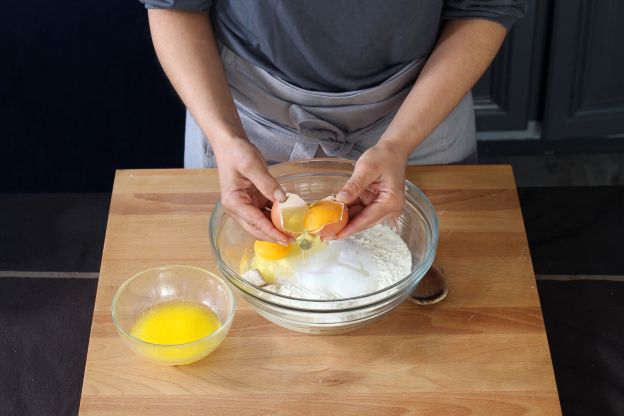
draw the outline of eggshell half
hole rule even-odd
[[[341,214],[340,218],[336,221],[331,223],[326,224],[317,230],[309,230],[307,231],[314,235],[318,235],[322,238],[334,237],[341,231],[346,227],[349,218],[348,211],[344,203],[337,201],[334,197],[330,196],[323,199],[320,201],[330,201],[340,206],[341,208]],[[314,205],[312,203],[311,209]]]
[[[298,233],[284,229],[283,222],[282,212],[289,210],[307,209],[307,204],[301,197],[296,194],[292,193],[287,193],[286,195],[287,199],[283,202],[276,201],[273,205],[271,209],[271,219],[276,228],[285,233],[294,237],[300,234]]]

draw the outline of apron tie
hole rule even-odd
[[[294,127],[295,127],[305,141],[320,145],[326,155],[332,157],[344,157],[352,151],[354,143],[347,140],[343,131],[333,124],[325,120],[320,119],[297,105],[292,104],[289,108],[289,115]]]

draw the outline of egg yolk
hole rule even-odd
[[[342,216],[342,205],[329,201],[324,201],[322,200],[311,206],[304,220],[304,225],[305,229],[311,232],[316,232],[322,229],[326,225],[339,221]]]
[[[254,243],[254,251],[256,255],[269,260],[278,260],[283,258],[287,256],[290,252],[291,246],[285,246],[275,243],[266,241],[256,240]]]

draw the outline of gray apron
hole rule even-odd
[[[425,63],[425,58],[420,58],[408,64],[396,74],[377,86],[355,91],[332,93],[306,90],[290,84],[247,62],[225,47],[221,45],[221,56],[230,88],[245,132],[250,140],[262,153],[269,163],[329,156],[356,160],[365,150],[376,144],[392,120],[398,109],[410,90]],[[470,92],[458,105],[414,151],[409,157],[408,164],[445,164],[471,160],[476,154],[476,134],[472,98]],[[209,142],[191,115],[187,110],[185,142],[185,168],[216,167],[215,157]]]

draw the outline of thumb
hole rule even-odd
[[[275,179],[261,163],[257,163],[252,166],[247,168],[242,174],[249,179],[264,196],[271,201],[275,202],[276,201],[283,202],[286,198],[286,194],[279,182]]]
[[[356,199],[363,192],[364,192],[369,185],[379,178],[379,173],[369,168],[364,164],[356,164],[354,171],[351,177],[337,194],[337,200],[343,203],[350,203]]]

